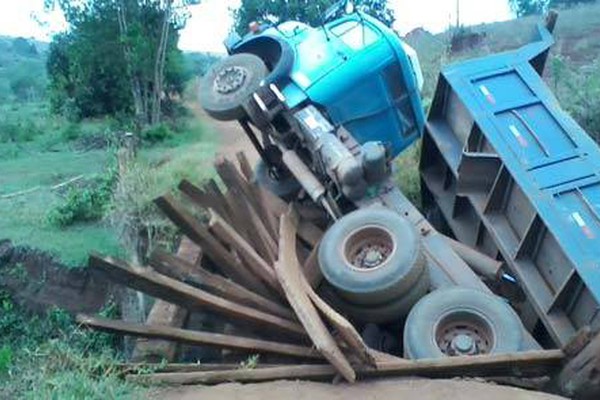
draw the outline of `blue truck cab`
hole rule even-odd
[[[422,75],[416,54],[395,32],[374,18],[361,12],[355,12],[317,27],[311,27],[301,22],[287,21],[275,26],[263,27],[255,33],[249,33],[245,37],[231,40],[226,45],[230,54],[245,53],[255,54],[263,60],[269,70],[266,82],[276,84],[285,98],[287,106],[292,109],[309,104],[315,105],[327,118],[334,127],[344,127],[359,144],[376,140],[384,143],[390,156],[394,157],[419,138],[422,133],[425,119],[420,94]]]

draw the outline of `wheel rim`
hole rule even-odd
[[[444,355],[449,356],[457,356],[487,354],[491,352],[494,347],[495,339],[492,327],[488,320],[482,316],[471,312],[463,311],[465,312],[454,312],[442,318],[435,328],[435,338],[437,346]]]
[[[246,80],[248,72],[245,68],[238,66],[228,66],[219,71],[214,81],[214,87],[215,91],[221,94],[229,94],[234,92],[240,89],[244,84]]]
[[[348,236],[343,245],[343,255],[348,265],[357,270],[367,270],[371,271],[382,267],[385,263],[392,255],[395,250],[395,242],[389,231],[379,226],[367,226],[359,229],[353,232]]]

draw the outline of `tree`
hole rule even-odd
[[[572,7],[578,4],[585,3],[592,3],[598,0],[509,0],[509,4],[511,8],[516,14],[519,17],[544,13],[551,8],[565,8]]]
[[[180,0],[86,0],[75,2],[64,0],[48,1],[49,6],[58,3],[69,25],[69,31],[55,37],[50,47],[48,70],[51,81],[51,93],[55,107],[64,104],[74,104],[83,117],[111,114],[133,114],[140,127],[159,123],[163,112],[163,102],[173,90],[182,91],[181,76],[182,53],[177,49],[179,31],[186,25],[188,5],[196,2]]]
[[[510,7],[515,13],[519,17],[537,14],[541,14],[545,12],[548,8],[549,0],[509,0]]]
[[[273,0],[269,1],[257,0],[242,0],[241,5],[234,13],[234,18],[235,22],[234,29],[241,35],[245,34],[248,30],[248,25],[255,20],[260,22],[267,21],[282,22],[288,20],[294,20],[304,22],[313,26],[317,26],[321,24],[326,10],[339,1],[333,0]],[[360,0],[354,2],[356,7],[377,18],[388,26],[392,26],[395,20],[393,9],[388,8],[388,0]],[[342,6],[339,11],[344,11]]]

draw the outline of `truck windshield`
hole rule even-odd
[[[364,23],[357,21],[346,21],[330,28],[331,32],[338,37],[347,45],[354,50],[359,50],[372,44],[378,40],[379,34]]]

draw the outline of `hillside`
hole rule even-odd
[[[35,101],[42,98],[46,89],[47,81],[45,65],[48,47],[47,43],[21,38],[17,38],[0,36],[0,103],[16,101]]]
[[[600,64],[597,60],[600,53],[600,2],[590,5],[581,5],[572,9],[560,10],[554,35],[556,42],[551,51],[544,77],[562,105],[584,128],[595,140],[600,140],[600,115],[597,111],[600,107]],[[423,95],[425,106],[429,104],[434,91],[440,69],[446,64],[498,52],[514,49],[530,41],[534,32],[536,24],[543,21],[543,16],[533,16],[525,18],[461,28],[460,34],[466,37],[467,45],[458,50],[452,48],[453,31],[435,35],[421,29],[415,30],[406,36],[406,41],[415,48],[420,58],[425,77],[425,84]]]

